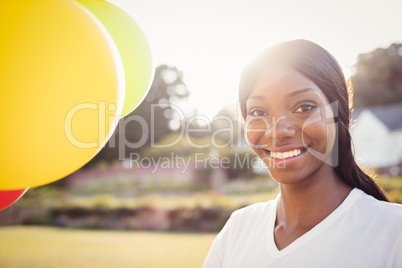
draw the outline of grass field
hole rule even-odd
[[[46,268],[53,267],[62,268],[81,267],[85,268],[89,267],[104,268],[108,267],[119,268],[129,267],[142,268],[182,268],[200,267],[216,234],[180,234],[141,232],[97,231],[64,229],[45,227],[13,227],[0,227],[0,268]]]

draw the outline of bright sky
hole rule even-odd
[[[387,47],[394,42],[402,43],[400,12],[402,8],[402,0],[340,0],[336,1],[290,0],[206,0],[202,1],[184,0],[110,0],[133,16],[147,36],[151,46],[155,65],[166,64],[178,67],[184,73],[184,80],[191,93],[190,102],[197,108],[199,113],[212,118],[222,106],[237,101],[237,89],[240,73],[247,62],[265,48],[283,41],[301,38],[316,42],[331,52],[337,59],[347,75],[351,67],[355,64],[358,54],[368,52],[378,47]]]

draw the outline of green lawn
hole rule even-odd
[[[130,267],[149,268],[153,267],[158,268],[164,267],[181,268],[201,267],[204,259],[216,234],[181,234],[126,231],[101,231],[64,229],[45,227],[30,227],[0,227],[0,268],[20,268],[24,267],[34,268],[38,267],[42,268],[53,267],[61,268],[68,267],[92,267],[101,268],[108,267],[119,268]]]

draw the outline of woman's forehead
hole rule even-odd
[[[254,84],[252,91],[258,91],[262,90],[266,91],[272,89],[276,91],[279,89],[286,90],[294,90],[294,89],[310,87],[319,89],[317,85],[311,80],[295,70],[291,68],[284,66],[279,66],[281,67],[266,69],[260,73]]]
[[[306,94],[320,98],[325,103],[327,98],[319,87],[311,80],[295,70],[287,67],[280,67],[282,68],[268,69],[261,73],[259,77],[256,81],[248,97],[247,101],[252,100],[270,100],[271,102],[278,98],[289,100],[292,98]]]

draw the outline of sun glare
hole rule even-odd
[[[384,0],[382,4],[341,0],[336,3],[316,2],[311,0],[274,2],[257,0],[252,3],[245,1],[208,1],[200,2],[175,0],[168,2],[161,0],[111,0],[132,14],[147,35],[152,50],[155,66],[165,64],[176,67],[183,72],[183,78],[190,92],[189,101],[200,113],[211,118],[225,105],[237,100],[237,90],[239,78],[243,68],[251,59],[264,49],[274,44],[293,39],[303,38],[318,43],[334,55],[341,65],[346,78],[351,76],[358,55],[393,42],[401,42],[396,28],[390,28],[389,25],[399,25],[399,17],[398,8],[389,9],[390,0]],[[379,14],[383,14],[382,20],[371,20]],[[362,6],[366,6],[366,12],[361,12]],[[342,19],[338,14],[343,14]]]

